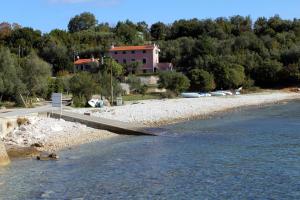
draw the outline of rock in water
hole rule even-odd
[[[49,154],[44,152],[45,153],[41,153],[38,157],[37,155],[37,160],[45,161],[54,160],[58,160],[59,158],[59,157],[57,154],[53,153]]]
[[[43,144],[39,142],[40,143],[35,143],[30,146],[32,147],[44,147],[44,145]]]
[[[6,151],[6,149],[3,143],[1,141],[0,143],[0,166],[5,166],[9,164],[10,162],[10,160]]]

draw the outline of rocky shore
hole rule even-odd
[[[3,141],[6,146],[7,151],[10,156],[15,157],[26,157],[35,156],[39,154],[39,152],[56,152],[60,150],[69,148],[78,145],[92,142],[107,139],[116,136],[116,134],[107,131],[90,128],[82,124],[72,122],[68,122],[64,120],[60,119],[56,119],[44,117],[28,117],[28,123],[22,125],[4,137]]]
[[[1,141],[0,143],[0,166],[4,166],[9,164],[10,162],[10,160],[6,151],[6,149],[3,143]]]

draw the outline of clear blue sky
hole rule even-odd
[[[245,16],[249,15],[254,19],[260,16],[269,17],[278,14],[283,18],[289,19],[300,18],[300,0],[5,0],[1,2],[0,13],[0,21],[12,22],[16,22],[24,26],[28,26],[47,32],[55,28],[66,29],[70,18],[85,11],[91,12],[96,15],[99,22],[108,22],[114,26],[118,21],[129,19],[135,22],[141,21],[145,21],[150,24],[159,21],[170,23],[177,19],[181,19],[198,18],[202,19],[207,18],[214,18],[222,16],[226,17],[239,14]]]

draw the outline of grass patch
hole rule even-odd
[[[3,101],[5,102],[0,102],[0,107],[11,108],[12,108],[16,107],[16,103],[11,101]]]
[[[142,100],[157,99],[161,99],[161,98],[160,94],[147,94],[143,96],[144,95],[138,94],[130,94],[132,95],[127,95],[122,97],[123,99],[123,101],[135,101]]]
[[[265,90],[258,87],[249,87],[251,88],[246,88],[241,91],[242,94],[249,94],[253,93],[264,92]]]
[[[160,74],[156,72],[157,73],[153,72],[149,72],[147,73],[136,74],[136,76],[140,76],[142,77],[145,76],[143,77],[150,76],[157,76]]]

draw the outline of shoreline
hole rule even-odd
[[[64,150],[78,146],[83,144],[87,144],[93,142],[100,141],[112,138],[118,135],[105,130],[94,129],[81,124],[72,122],[68,122],[64,120],[60,119],[56,119],[44,117],[28,117],[29,123],[22,125],[4,137],[3,141],[6,147],[7,152],[9,156],[13,159],[18,158],[35,157],[43,152],[52,153],[58,152]]]
[[[204,119],[219,113],[221,113],[236,109],[247,107],[257,107],[266,105],[279,103],[285,101],[295,100],[300,99],[300,93],[280,91],[272,91],[270,92],[265,92],[248,94],[236,96],[214,97],[204,97],[191,99],[185,98],[172,99],[154,100],[149,100],[139,101],[133,104],[130,104],[117,107],[103,108],[91,108],[71,109],[70,112],[75,112],[80,114],[89,113],[91,116],[117,120],[129,123],[139,123],[151,128],[196,119]]]
[[[204,120],[206,119],[213,118],[219,115],[237,111],[241,110],[245,110],[249,109],[258,108],[275,105],[280,104],[282,104],[286,102],[295,101],[300,101],[300,98],[295,98],[297,99],[292,98],[290,99],[286,99],[274,102],[270,102],[261,104],[253,105],[248,105],[229,108],[223,110],[215,111],[211,113],[207,114],[203,114],[187,117],[189,118],[180,118],[172,120],[166,120],[155,123],[145,124],[148,128],[159,128],[160,126],[173,125],[171,124],[183,123],[192,120]]]
[[[143,123],[146,127],[151,128],[183,122],[191,120],[212,118],[219,114],[230,112],[235,110],[257,108],[265,106],[272,105],[295,100],[300,100],[300,93],[276,91],[278,92],[258,93],[237,96],[219,97],[212,97],[196,99],[182,99],[152,100],[141,101],[140,103],[102,109],[88,108],[70,110],[74,112],[91,112],[91,115],[105,114],[105,118],[111,118],[122,121],[124,118],[123,114],[126,116],[130,115],[133,117],[124,122]],[[19,127],[3,139],[8,152],[12,159],[17,158],[35,157],[42,152],[57,152],[75,147],[81,145],[108,139],[118,136],[117,134],[104,130],[93,129],[82,124],[72,122],[68,122],[61,119],[57,119],[42,117],[29,117],[30,123]],[[153,106],[155,109],[150,110],[150,115],[143,115],[143,113],[149,113],[149,109]],[[31,147],[33,144],[41,144],[41,147]],[[150,120],[156,117],[160,120]],[[166,120],[166,112],[169,116]],[[187,112],[184,108],[189,108]],[[207,105],[206,109],[202,108]],[[196,103],[195,107],[192,103]],[[132,106],[135,109],[131,110]],[[162,105],[155,107],[160,104]]]

